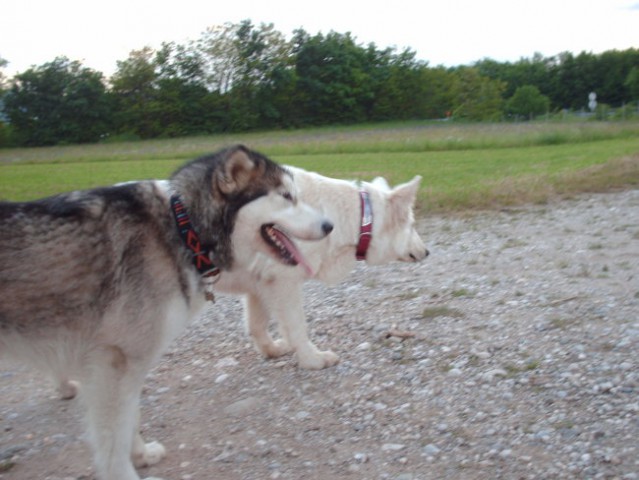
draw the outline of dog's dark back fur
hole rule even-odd
[[[127,276],[126,283],[130,285],[142,284],[147,268],[135,268],[144,260],[143,250],[151,245],[163,252],[166,259],[175,258],[175,237],[165,203],[151,184],[143,182],[58,195],[33,202],[19,203],[0,202],[0,291],[3,297],[0,302],[0,330],[10,324],[17,330],[27,327],[19,321],[56,327],[59,322],[81,321],[81,312],[91,307],[89,317],[100,318],[107,306],[120,291],[122,276]],[[122,265],[128,265],[127,271],[122,271]]]

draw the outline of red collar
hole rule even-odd
[[[373,218],[372,206],[368,192],[362,190],[359,192],[361,203],[361,219],[359,239],[356,251],[356,256],[357,260],[365,260],[368,249],[372,238]]]

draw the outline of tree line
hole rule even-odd
[[[615,107],[639,101],[639,49],[573,55],[567,52],[551,57],[537,55],[514,62],[498,62],[487,58],[472,65],[449,68],[429,65],[409,49],[379,48],[374,44],[362,45],[349,33],[310,34],[300,28],[288,39],[271,24],[256,25],[247,21],[208,28],[198,39],[184,43],[163,43],[157,51],[147,47],[131,52],[128,58],[117,62],[117,69],[110,78],[63,56],[7,78],[1,72],[8,62],[0,58],[0,145],[34,146],[93,142],[109,139],[127,139],[169,137],[212,133],[398,120],[449,118],[469,121],[498,120],[509,118],[525,119],[566,109],[584,109],[590,92],[596,91],[598,102]]]

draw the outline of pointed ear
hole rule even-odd
[[[417,174],[411,181],[397,186],[392,190],[391,195],[394,200],[392,201],[400,201],[408,202],[411,204],[413,203],[416,197],[422,177]]]
[[[225,161],[224,168],[218,177],[218,186],[221,191],[226,194],[230,194],[244,190],[250,184],[257,174],[258,169],[256,163],[249,156],[245,149],[239,148],[230,154],[230,155]]]
[[[408,182],[397,186],[392,190],[390,199],[394,214],[401,220],[406,220],[414,204],[422,177],[418,175]]]
[[[372,181],[372,185],[384,191],[389,191],[391,190],[389,185],[386,179],[382,177],[377,177]]]

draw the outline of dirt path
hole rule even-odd
[[[346,283],[330,288],[317,284],[307,285],[307,308],[313,337],[320,346],[333,349],[343,359],[336,368],[315,372],[297,370],[294,358],[265,362],[253,351],[242,329],[240,301],[231,297],[220,298],[212,310],[185,333],[148,378],[143,397],[143,430],[146,438],[162,441],[170,452],[164,462],[141,473],[173,480],[205,479],[497,479],[600,478],[639,479],[639,190],[463,218],[434,218],[425,220],[421,228],[432,255],[424,264],[375,268],[360,266]],[[48,382],[37,374],[4,362],[0,364],[0,461],[8,470],[0,475],[1,480],[36,479],[92,479],[88,449],[83,442],[78,404],[58,400]]]

